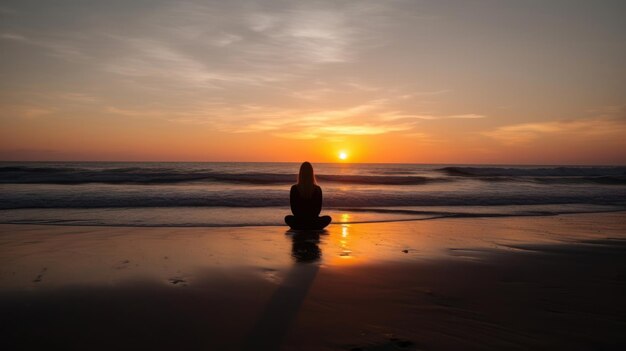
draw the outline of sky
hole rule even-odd
[[[358,0],[308,1],[289,0],[211,1],[107,0],[57,1],[3,0],[0,4],[0,160],[187,161],[289,161],[336,162],[341,151],[347,155],[346,162],[534,164],[626,164],[626,1],[441,0],[433,1]]]

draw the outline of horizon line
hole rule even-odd
[[[369,164],[412,165],[434,165],[491,166],[527,166],[542,167],[546,166],[559,167],[588,167],[592,166],[599,167],[626,167],[626,163],[616,164],[595,164],[565,163],[560,164],[522,163],[476,163],[472,162],[466,163],[457,163],[449,162],[441,163],[411,162],[351,162],[347,161],[337,162],[329,162],[307,161],[318,164],[346,164],[365,165]],[[158,161],[112,160],[0,160],[3,163],[247,163],[251,164],[256,163],[269,163],[298,164],[308,160],[298,161],[170,161],[166,160]]]

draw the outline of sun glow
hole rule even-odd
[[[348,158],[348,154],[346,152],[342,151],[340,151],[338,156],[340,160],[346,160]]]

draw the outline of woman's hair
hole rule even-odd
[[[303,162],[300,167],[298,178],[298,182],[297,185],[300,193],[304,198],[308,198],[312,197],[313,192],[316,185],[316,181],[312,165],[308,162]]]

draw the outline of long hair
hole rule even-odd
[[[313,192],[316,185],[316,181],[312,165],[308,162],[303,162],[300,167],[298,178],[298,182],[297,185],[300,193],[304,198],[308,198],[312,197]]]

